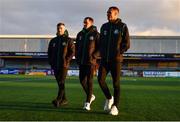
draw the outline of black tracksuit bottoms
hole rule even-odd
[[[64,100],[66,99],[65,92],[65,81],[67,74],[68,69],[64,67],[61,68],[63,69],[55,70],[54,69],[54,73],[58,86],[58,94],[56,99],[59,101]]]
[[[120,82],[121,66],[121,62],[114,61],[112,62],[102,62],[100,65],[98,75],[98,81],[101,88],[103,92],[107,99],[111,99],[111,97],[112,97],[108,87],[105,81],[106,79],[107,74],[110,72],[112,77],[113,82],[114,94],[114,102],[113,106],[114,104],[117,108],[118,107],[120,98]]]
[[[90,102],[91,96],[92,96],[93,88],[93,78],[95,67],[95,65],[80,65],[79,68],[80,72],[79,70],[79,76],[80,82],[87,96],[86,101],[86,102]]]

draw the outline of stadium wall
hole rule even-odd
[[[122,74],[126,76],[149,76],[146,74],[157,74],[153,76],[158,76],[158,71],[160,75],[161,74],[170,74],[169,76],[176,74],[180,71],[180,37],[178,36],[131,36],[131,47],[128,52],[124,54],[124,60],[122,68]],[[17,36],[9,35],[3,35],[5,36],[0,35],[0,73],[7,72],[19,74],[25,73],[29,73],[31,71],[42,71],[48,74],[52,74],[50,67],[47,62],[47,49],[50,39],[54,37],[51,35],[15,35]],[[78,67],[74,58],[71,63],[70,72],[72,72],[68,74],[78,74]],[[163,73],[165,72],[175,72],[173,73]],[[157,73],[151,73],[156,71]]]

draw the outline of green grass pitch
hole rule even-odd
[[[56,97],[57,91],[57,85],[54,77],[50,76],[34,76],[12,75],[0,75],[0,121],[7,120],[51,120],[93,120],[118,120],[116,121],[125,120],[180,120],[180,78],[141,78],[125,77],[121,78],[121,93],[120,112],[118,116],[113,116],[109,115],[103,111],[103,107],[105,98],[97,82],[96,76],[94,79],[94,93],[97,99],[92,103],[91,108],[92,110],[88,112],[82,109],[84,100],[85,100],[85,95],[79,82],[78,77],[67,77],[66,84],[66,90],[67,96],[69,103],[68,105],[60,108],[54,108],[50,102]],[[111,78],[107,77],[107,82],[112,92],[112,85]]]

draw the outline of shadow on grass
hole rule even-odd
[[[21,118],[17,120],[56,120],[54,121],[64,120],[87,121],[93,120],[94,121],[100,121],[100,120],[104,121],[111,120],[115,121],[126,120],[146,120],[146,119],[139,116],[130,114],[126,112],[120,112],[120,115],[115,117],[107,114],[106,112],[98,110],[86,111],[81,108],[83,106],[78,107],[74,106],[72,108],[71,104],[58,108],[54,108],[52,104],[50,103],[31,102],[0,102],[0,108],[1,112],[0,113],[3,113],[3,111],[11,111],[19,113],[18,116],[23,116],[24,113],[29,112],[38,113],[42,113],[43,117],[40,118],[31,114],[29,118]],[[0,120],[15,120],[18,119],[14,116],[17,116],[13,114],[10,118],[0,118]],[[55,115],[58,115],[54,117],[56,118],[51,118]],[[69,119],[67,115],[71,116]],[[65,118],[61,118],[62,116],[64,117],[65,115]],[[49,114],[50,112],[51,114],[51,115]],[[47,117],[50,116],[49,118]]]
[[[104,112],[96,111],[92,111],[90,112],[86,111],[79,107],[73,107],[73,108],[68,106],[68,105],[57,108],[53,107],[54,106],[50,103],[40,103],[24,102],[0,102],[0,110],[15,110],[24,111],[28,111],[39,112],[37,111],[46,112],[53,112],[68,113],[78,113],[91,114],[89,113],[94,114],[105,114]]]

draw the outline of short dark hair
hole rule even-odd
[[[89,20],[92,22],[94,22],[94,19],[91,17],[85,17],[84,20],[90,19]]]
[[[57,24],[57,28],[58,27],[62,25],[65,26],[65,24],[61,22]]]
[[[111,6],[110,8],[109,6],[109,10],[113,9],[111,10],[117,10],[119,14],[119,8],[115,6]]]

